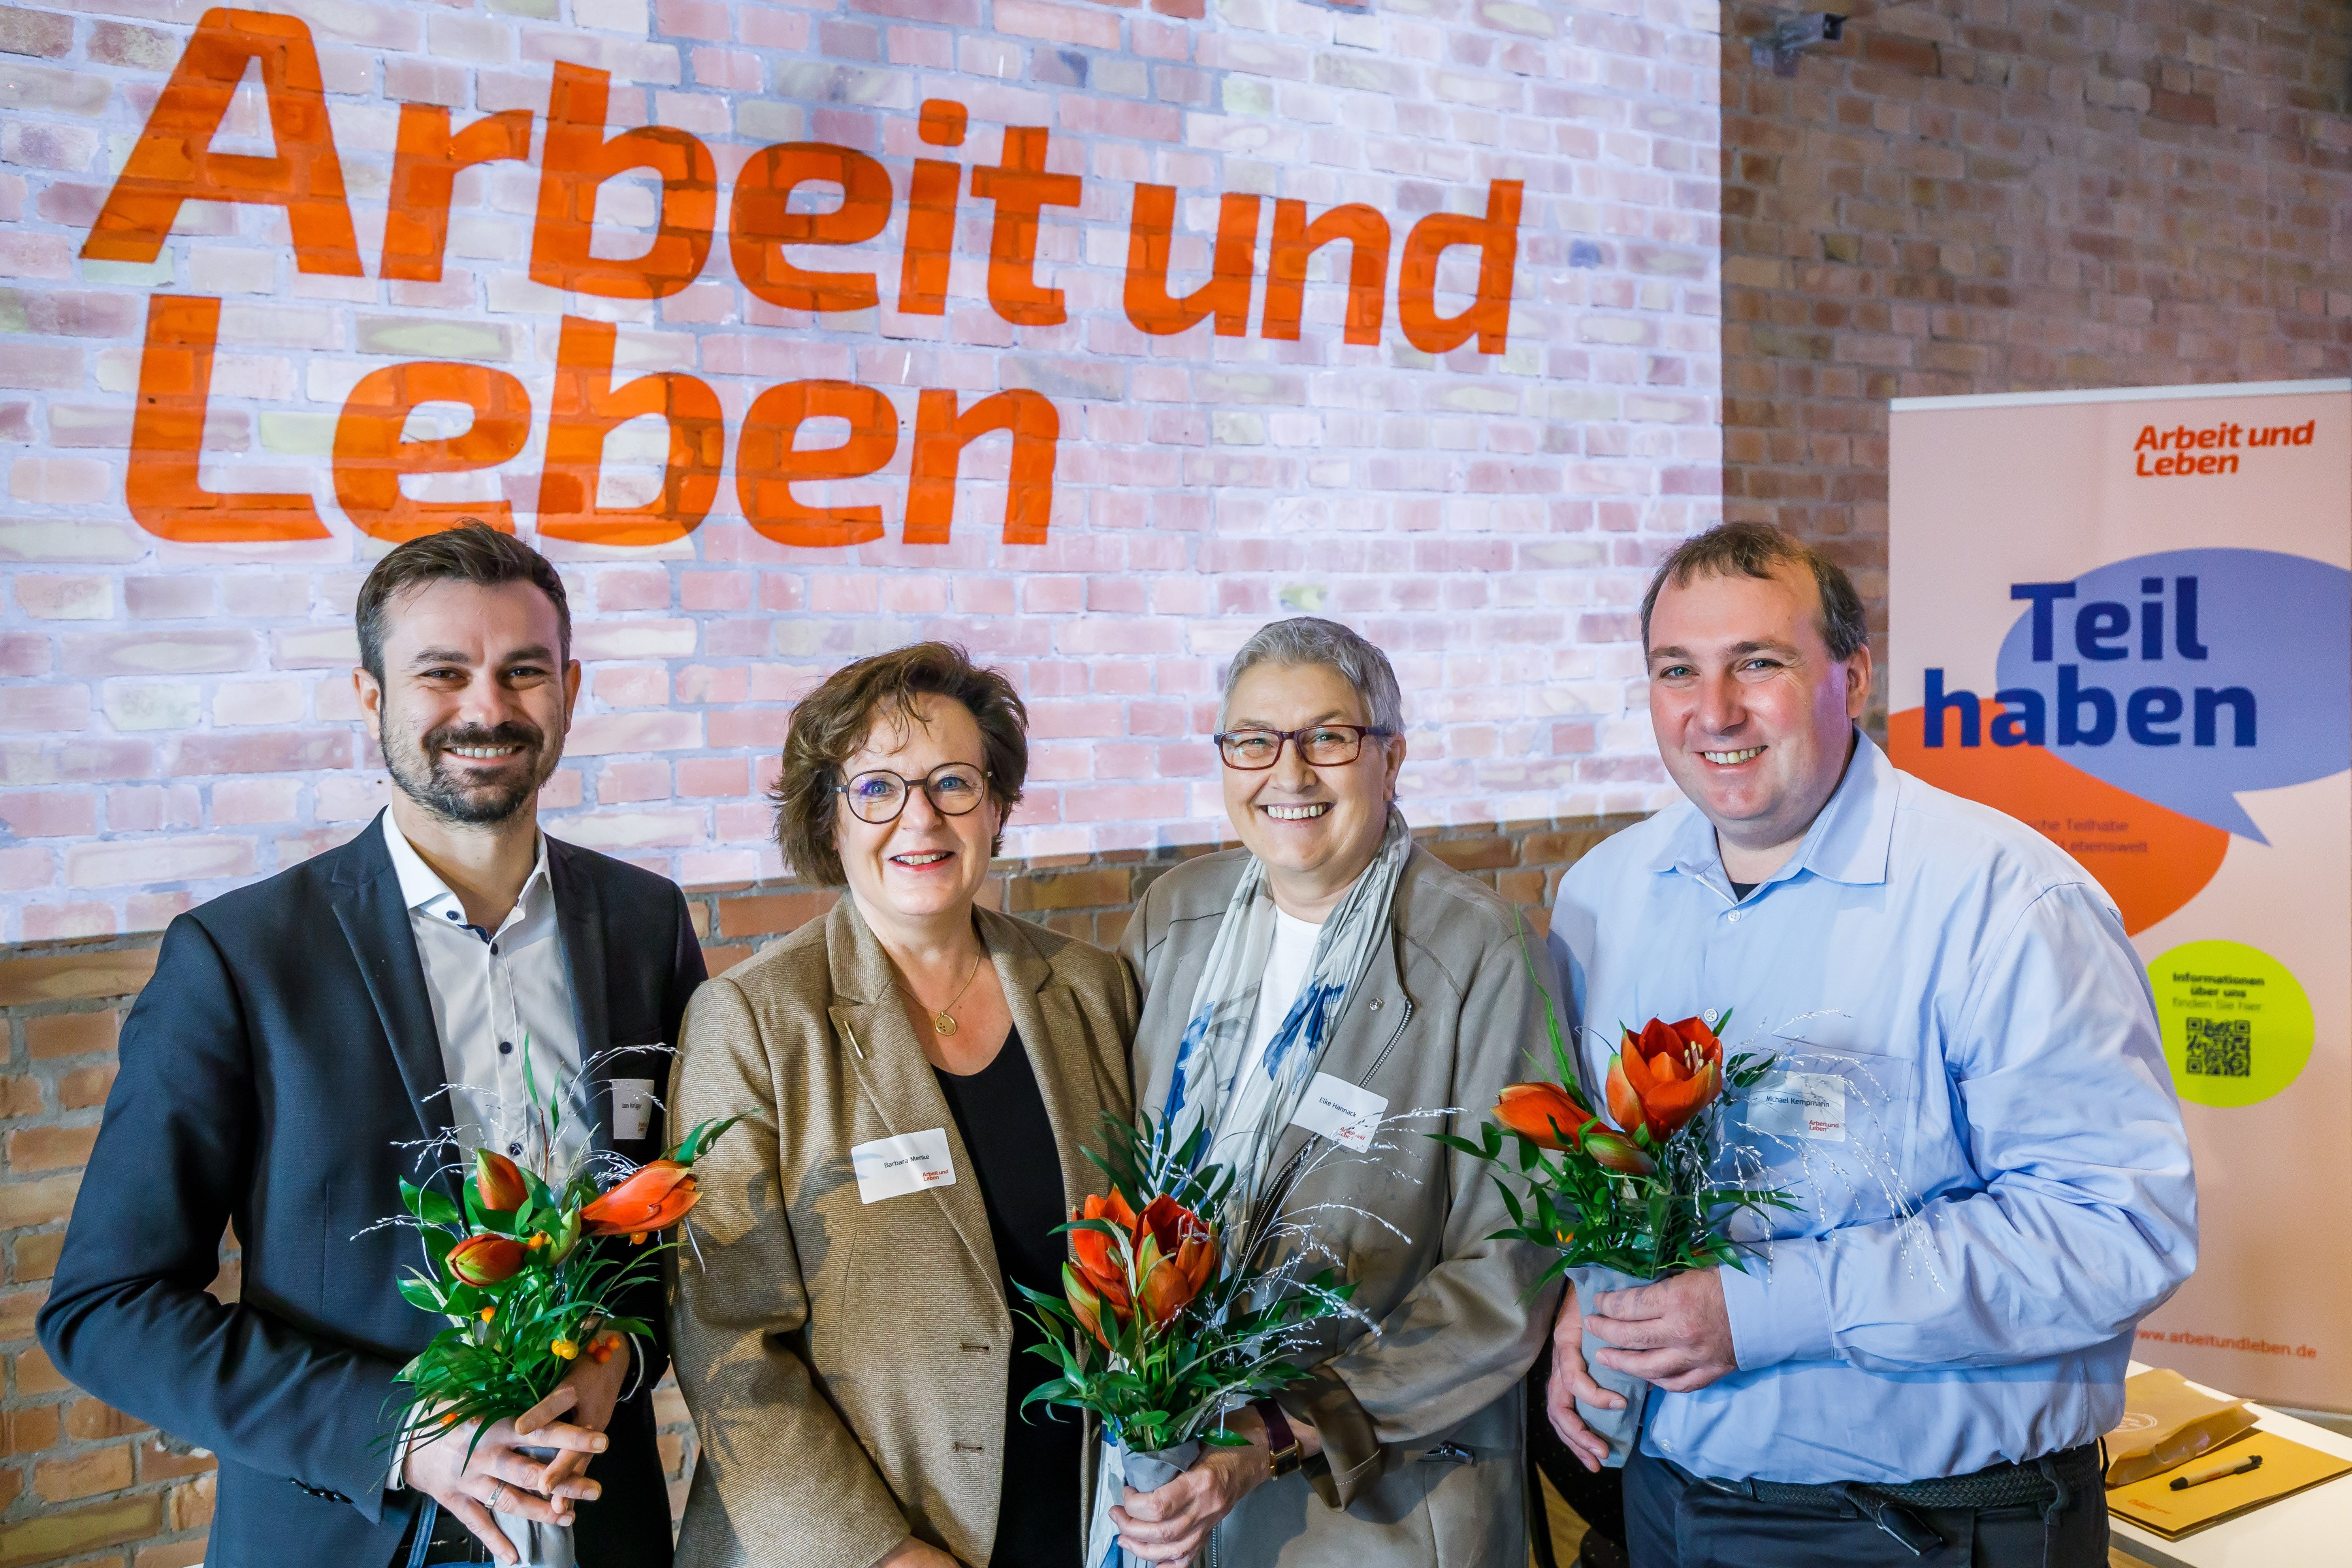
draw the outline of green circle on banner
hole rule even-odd
[[[2240,942],[2215,940],[2186,943],[2166,952],[2148,965],[2168,1068],[2180,1098],[2196,1103],[2222,1108],[2253,1104],[2277,1094],[2296,1079],[2310,1058],[2316,1032],[2305,991],[2283,963],[2258,949]]]

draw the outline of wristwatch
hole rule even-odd
[[[1272,1478],[1280,1479],[1299,1469],[1305,1462],[1301,1445],[1283,1411],[1274,1400],[1262,1398],[1252,1402],[1251,1408],[1258,1414],[1264,1425]]]

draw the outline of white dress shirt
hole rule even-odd
[[[558,925],[544,836],[540,836],[535,864],[512,908],[494,932],[467,922],[461,901],[420,857],[385,811],[383,829],[422,963],[444,1067],[449,1115],[459,1144],[467,1152],[486,1144],[552,1182],[564,1179],[589,1145],[589,1130],[577,1085],[583,1065],[574,991]],[[502,1512],[494,1515],[527,1568],[574,1568],[572,1531]]]
[[[562,1181],[589,1142],[576,1086],[583,1062],[572,983],[558,925],[544,837],[539,840],[536,862],[514,905],[495,932],[467,923],[462,903],[411,846],[386,811],[383,827],[419,952],[440,1047],[452,1123],[466,1152],[487,1144],[551,1181]]]

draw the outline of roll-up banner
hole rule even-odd
[[[2197,1164],[2201,1244],[2196,1276],[2139,1328],[2139,1356],[2234,1393],[2303,1406],[2352,1410],[2352,1237],[2341,1223],[2352,1189],[2352,382],[2329,381],[1898,400],[1893,405],[1890,511],[1890,743],[1898,764],[1939,786],[2015,815],[2064,848],[2109,890],[2148,973]],[[2095,1104],[2064,1108],[2093,1123],[2105,1112]]]

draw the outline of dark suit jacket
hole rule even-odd
[[[422,1257],[413,1230],[371,1226],[402,1213],[397,1181],[420,1178],[435,1160],[419,1147],[449,1127],[441,1054],[422,967],[379,821],[345,846],[178,917],[121,1036],[120,1068],[38,1327],[41,1340],[67,1377],[103,1400],[218,1455],[221,1474],[206,1562],[214,1568],[274,1568],[292,1562],[371,1568],[388,1563],[421,1498],[384,1489],[394,1373],[444,1323],[403,1301],[395,1280]],[[595,1058],[618,1047],[674,1044],[686,1004],[706,972],[682,894],[667,879],[549,837],[550,876],[600,1119],[609,1125],[609,1079],[667,1079],[667,1058],[654,1050]],[[671,1525],[650,1400],[667,1357],[656,1346],[590,1471],[604,1495],[577,1511],[583,1568],[667,1568]],[[226,1225],[243,1243],[242,1300],[225,1306],[206,1293]],[[597,1143],[635,1162],[659,1156],[667,1132],[657,1106],[642,1140]],[[642,1315],[659,1323],[658,1294]]]

